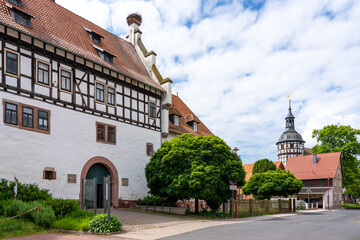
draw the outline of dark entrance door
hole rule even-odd
[[[87,179],[92,179],[96,178],[97,180],[97,207],[99,208],[103,208],[104,206],[104,188],[105,190],[104,183],[104,177],[105,177],[111,174],[110,173],[108,169],[102,164],[98,163],[92,165],[87,173],[86,178]]]

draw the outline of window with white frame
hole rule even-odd
[[[107,87],[107,103],[110,105],[115,106],[115,95],[116,93],[115,88],[109,87]]]
[[[173,121],[174,125],[179,126],[179,116],[175,115],[174,116],[173,120],[174,118],[174,123]]]
[[[65,91],[72,92],[72,80],[71,71],[66,70],[64,69],[60,69],[60,78],[61,90]]]
[[[44,61],[37,60],[37,83],[41,85],[50,86],[51,83],[50,78],[50,63],[42,62]]]
[[[156,118],[156,106],[155,102],[150,102],[149,111],[150,113],[149,114],[150,118]]]
[[[8,49],[5,49],[5,62],[6,66],[5,69],[5,73],[11,75],[18,77],[19,75],[19,61],[20,57],[19,53],[13,51]]]
[[[96,85],[96,100],[100,102],[104,102],[104,97],[105,85],[101,83],[97,82]]]

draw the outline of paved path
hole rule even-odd
[[[195,231],[189,232],[183,234],[170,236],[162,239],[171,240],[219,240],[217,239],[226,240],[240,239],[253,240],[260,240],[264,239],[269,240],[290,239],[295,240],[360,240],[360,214],[359,210],[332,210],[334,211],[298,214],[290,216],[281,214],[274,218],[262,218],[255,221],[251,221],[243,223],[206,228]]]
[[[65,234],[61,233],[47,234],[39,234],[30,236],[11,238],[13,240],[49,240],[53,239],[60,240],[98,240],[105,239],[130,240],[128,239],[149,240],[169,237],[199,230],[212,227],[224,226],[241,223],[245,223],[257,221],[265,221],[269,219],[283,218],[295,215],[294,213],[286,214],[271,215],[258,217],[235,219],[209,220],[200,220],[176,216],[172,217],[159,214],[156,214],[140,212],[134,209],[113,209],[112,213],[119,217],[121,222],[123,223],[123,233],[106,236],[102,236],[87,234]],[[308,210],[299,214],[307,214],[321,212],[321,210],[313,211]]]

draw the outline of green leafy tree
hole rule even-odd
[[[271,170],[263,173],[258,173],[253,175],[245,185],[243,189],[244,194],[248,195],[252,194],[255,199],[261,200],[265,199],[269,199],[273,196],[280,196],[287,197],[291,195],[297,194],[301,189],[303,185],[301,180],[296,179],[294,175],[288,171],[284,171],[279,169],[275,170]]]
[[[231,191],[229,191],[229,180],[237,181],[238,185],[244,185],[245,172],[240,158],[235,162],[235,155],[224,141],[218,137],[214,136],[205,137],[201,136],[194,137],[190,134],[183,134],[170,141],[164,142],[159,150],[153,156],[145,169],[145,174],[151,194],[157,196],[173,201],[188,199],[192,198],[205,200],[208,206],[213,210],[218,209],[221,203],[231,197]]]
[[[312,153],[318,153],[341,152],[342,154],[344,176],[345,175],[344,185],[348,190],[347,192],[351,194],[355,193],[356,191],[360,191],[358,188],[358,180],[360,177],[359,165],[359,161],[357,158],[360,154],[360,144],[357,138],[360,134],[360,130],[353,128],[349,126],[338,125],[328,125],[321,129],[317,130],[318,129],[313,130],[312,137],[317,139],[317,144],[312,149]]]
[[[253,175],[257,173],[261,173],[266,172],[270,170],[276,170],[276,166],[273,162],[266,158],[264,159],[263,159],[256,161],[253,167],[252,173]]]

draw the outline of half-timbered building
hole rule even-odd
[[[10,179],[16,176],[21,182],[36,183],[41,187],[49,189],[54,197],[81,199],[81,181],[88,178],[98,178],[98,194],[103,191],[102,176],[111,175],[112,206],[118,206],[119,202],[127,200],[132,201],[144,197],[147,191],[144,169],[155,149],[159,148],[164,137],[168,136],[169,120],[168,110],[171,104],[171,88],[172,82],[169,78],[163,79],[156,67],[156,54],[152,51],[148,52],[141,40],[141,15],[133,14],[128,16],[129,34],[126,41],[62,7],[51,0],[0,0],[0,99],[2,110],[0,114],[0,177]]]

